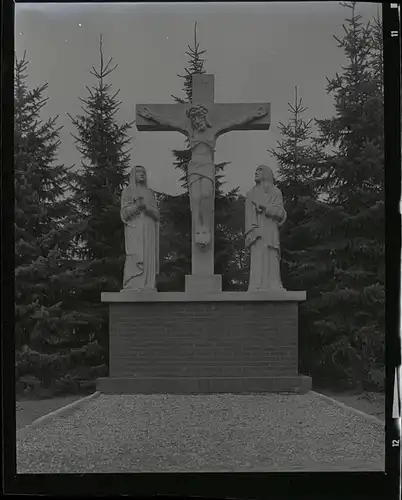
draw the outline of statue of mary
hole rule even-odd
[[[159,271],[159,212],[155,195],[148,187],[146,169],[141,166],[135,166],[130,173],[129,185],[123,189],[121,201],[121,218],[125,226],[124,232],[126,257],[123,280],[123,290],[148,291],[155,291],[156,275]]]

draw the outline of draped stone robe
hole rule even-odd
[[[283,289],[280,274],[280,252],[279,227],[286,221],[286,212],[284,209],[282,195],[279,189],[272,185],[265,188],[260,184],[251,189],[246,195],[245,220],[246,247],[250,248],[250,268],[249,291],[261,291]],[[257,208],[260,204],[266,206],[275,212],[273,216],[258,212]]]
[[[159,271],[159,212],[156,199],[152,191],[147,186],[127,186],[123,191],[121,201],[121,218],[125,226],[124,232],[126,257],[123,280],[123,290],[150,291],[155,291],[156,279],[156,275]],[[140,197],[142,197],[147,209],[152,213],[149,215],[144,212],[134,213],[137,208],[137,202]]]

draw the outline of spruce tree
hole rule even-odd
[[[191,151],[188,146],[185,150],[173,150],[175,168],[182,173],[180,180],[184,192],[176,197],[168,197],[165,202],[161,204],[161,224],[163,235],[168,241],[163,261],[159,283],[159,290],[183,288],[184,284],[184,276],[191,273],[191,217],[187,178],[187,170],[191,155]],[[215,274],[223,274],[223,285],[226,289],[231,286],[231,260],[234,254],[233,240],[235,239],[228,224],[233,218],[234,203],[237,198],[238,187],[225,194],[223,190],[224,180],[224,168],[228,165],[228,161],[215,165],[216,171],[215,194]],[[203,56],[207,50],[201,50],[196,36],[197,22],[194,27],[194,46],[188,46],[188,64],[183,75],[177,75],[184,80],[183,88],[184,98],[171,95],[177,103],[192,103],[192,75],[205,73]]]
[[[287,103],[290,116],[288,123],[278,123],[282,139],[277,142],[277,148],[267,150],[278,163],[277,187],[282,191],[287,216],[287,220],[281,230],[281,254],[282,276],[285,288],[295,290],[303,290],[307,287],[310,260],[306,250],[314,241],[303,224],[309,220],[306,216],[306,210],[309,201],[317,199],[318,191],[315,177],[314,166],[320,155],[312,140],[312,119],[304,120],[304,114],[308,108],[303,105],[302,98],[298,98],[298,90],[295,86],[294,103]]]
[[[298,90],[295,86],[294,103],[287,103],[290,117],[287,123],[279,123],[281,138],[277,143],[277,148],[267,150],[277,162],[278,166],[277,185],[283,195],[285,209],[287,213],[287,219],[281,230],[281,276],[285,288],[291,290],[307,290],[309,299],[311,299],[311,287],[314,282],[315,261],[311,259],[311,254],[307,249],[315,243],[315,235],[311,234],[306,226],[310,219],[307,211],[312,202],[318,199],[319,192],[315,166],[321,155],[313,140],[312,119],[306,120],[303,115],[307,110],[298,94]],[[310,370],[310,361],[311,343],[308,310],[305,303],[301,303],[300,308],[299,333],[299,355],[301,372],[309,374]]]
[[[87,87],[88,96],[79,100],[83,103],[83,114],[70,117],[78,132],[73,136],[82,158],[81,166],[76,173],[74,181],[74,201],[83,223],[83,228],[76,240],[77,256],[89,265],[84,278],[80,283],[78,295],[82,308],[91,316],[91,323],[88,328],[80,330],[81,335],[88,336],[96,334],[103,347],[107,347],[107,307],[101,303],[101,291],[119,291],[121,287],[125,255],[124,244],[124,229],[120,217],[120,199],[122,188],[127,179],[130,162],[130,150],[127,145],[132,141],[128,135],[133,123],[118,123],[116,116],[122,103],[116,99],[120,90],[113,93],[111,84],[106,81],[108,76],[116,69],[117,65],[112,66],[113,57],[105,65],[102,40],[100,36],[100,65],[98,70],[94,66],[90,72],[96,78],[92,87]]]
[[[28,63],[25,52],[21,60],[15,59],[14,94],[14,110],[15,216],[15,270],[16,314],[16,350],[25,345],[41,350],[46,348],[46,344],[60,341],[72,335],[72,329],[83,320],[80,313],[76,311],[73,296],[76,281],[79,276],[79,271],[71,261],[71,238],[79,228],[68,190],[71,180],[71,173],[67,167],[57,163],[57,153],[60,142],[59,135],[61,127],[57,127],[57,116],[43,120],[42,114],[49,98],[44,95],[48,87],[47,83],[30,89],[27,83],[27,69]]]
[[[350,18],[346,19],[343,38],[334,37],[343,50],[347,60],[342,72],[328,81],[327,92],[335,96],[335,117],[316,121],[319,128],[318,146],[324,149],[333,148],[318,165],[317,172],[325,182],[320,184],[327,194],[325,201],[317,202],[309,213],[311,218],[309,226],[312,235],[316,235],[316,244],[308,250],[316,264],[315,276],[317,285],[309,304],[312,339],[316,339],[311,345],[312,359],[317,361],[315,370],[327,378],[340,380],[359,385],[370,383],[383,362],[384,319],[384,167],[382,71],[381,55],[381,40],[370,23],[363,24],[360,15],[356,14],[356,3],[343,3],[351,12]]]

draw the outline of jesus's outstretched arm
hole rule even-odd
[[[180,131],[183,133],[187,134],[186,125],[186,118],[180,119],[173,117],[166,117],[158,115],[147,108],[144,107],[137,112],[141,117],[147,120],[151,120],[160,124],[164,126],[171,127]]]
[[[261,107],[256,111],[251,112],[237,118],[229,119],[224,121],[219,128],[223,131],[239,126],[245,125],[254,120],[259,119],[265,116],[269,113],[269,107]]]

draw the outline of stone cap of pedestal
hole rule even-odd
[[[275,302],[301,302],[306,300],[306,291],[281,291],[247,292],[152,292],[122,291],[120,292],[102,292],[100,301],[105,302],[113,303],[117,302],[121,303],[134,302]]]

